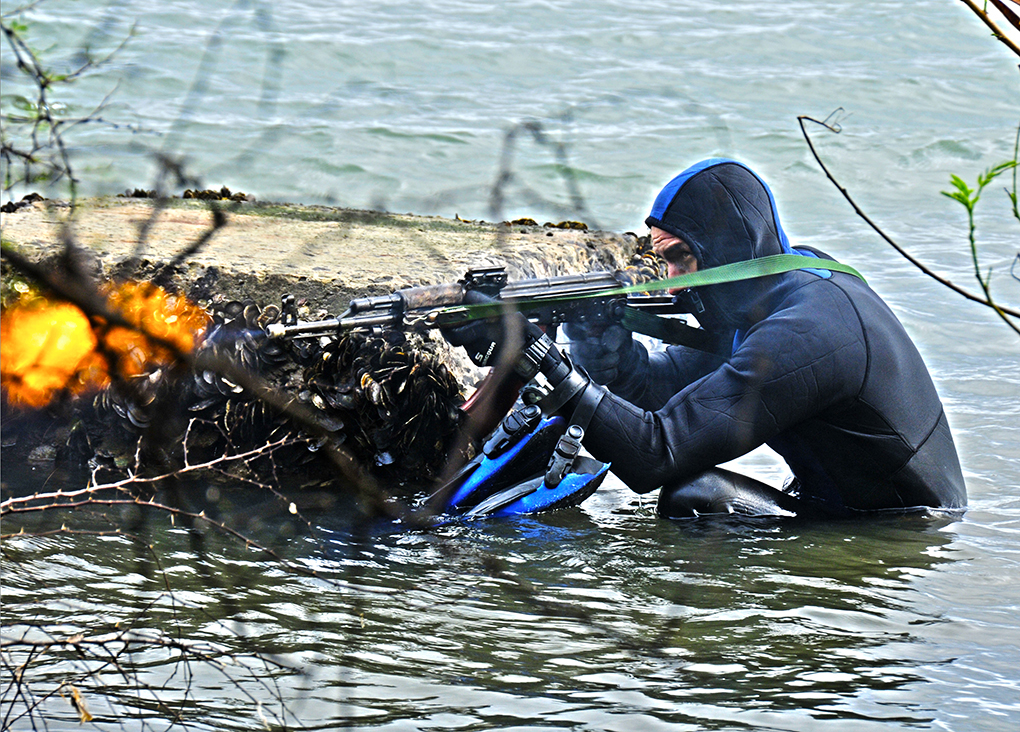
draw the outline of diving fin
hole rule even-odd
[[[492,515],[504,507],[533,493],[541,487],[543,480],[542,475],[508,488],[489,497],[466,512],[465,516],[469,518]]]
[[[545,473],[491,495],[466,512],[464,517],[473,518],[485,516],[509,516],[529,514],[578,505],[594,493],[602,483],[610,465],[578,454],[584,430],[573,424],[558,441],[549,462]]]
[[[529,405],[510,413],[485,443],[481,453],[469,462],[427,500],[440,513],[460,513],[476,506],[498,492],[530,478],[547,466],[550,452],[566,429],[565,421],[561,417],[543,418],[537,405]]]

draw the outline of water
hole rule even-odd
[[[967,180],[1012,154],[1018,117],[1016,62],[958,2],[644,2],[342,2],[41,2],[27,14],[34,44],[58,65],[72,62],[62,49],[88,45],[98,56],[135,34],[101,71],[56,94],[72,114],[85,114],[109,92],[102,119],[67,133],[85,195],[150,185],[155,150],[182,155],[201,184],[244,190],[261,198],[478,218],[580,219],[610,230],[638,230],[655,191],[684,166],[716,153],[746,159],[773,185],[790,238],[827,250],[861,270],[903,319],[934,373],[960,449],[972,505],[962,520],[896,519],[822,526],[766,523],[683,525],[656,520],[651,502],[612,482],[576,511],[427,532],[356,529],[342,510],[301,506],[298,517],[274,499],[229,510],[223,502],[205,507],[275,552],[286,565],[211,529],[200,544],[162,514],[126,516],[116,507],[75,518],[78,534],[4,539],[3,639],[20,638],[32,621],[59,635],[162,631],[161,644],[115,656],[122,669],[64,651],[34,656],[29,697],[14,698],[5,667],[3,714],[37,702],[51,730],[80,728],[63,682],[78,685],[103,729],[131,711],[130,727],[166,728],[175,711],[197,728],[249,729],[262,723],[373,729],[777,730],[846,729],[1014,730],[1020,722],[1020,375],[1017,338],[992,316],[920,275],[857,218],[811,157],[795,118],[846,109],[840,135],[810,129],[824,159],[859,204],[898,241],[938,271],[974,290],[963,208],[940,195],[954,172]],[[987,188],[976,217],[983,264],[993,267],[993,292],[1006,303],[1020,302],[1020,284],[1007,273],[1020,237],[999,183]],[[761,452],[741,461],[743,468],[778,483],[783,469]],[[515,177],[494,209],[492,186],[503,164]],[[541,124],[540,142],[522,130],[508,147],[508,133],[529,120]],[[16,74],[4,46],[3,94],[10,96]],[[173,645],[200,645],[224,666]],[[114,535],[103,513],[130,529]],[[58,520],[28,525],[56,531]]]

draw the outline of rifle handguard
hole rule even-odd
[[[396,294],[400,296],[404,312],[425,308],[460,304],[464,301],[465,289],[461,282],[438,285],[415,287],[399,290]]]

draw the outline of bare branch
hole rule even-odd
[[[992,30],[993,36],[1003,43],[1016,55],[1020,56],[1020,46],[1007,37],[985,10],[977,5],[973,0],[960,0],[966,5]],[[1020,17],[1000,0],[990,0],[1003,15],[1006,21],[1010,23],[1015,29],[1020,30]]]
[[[904,249],[881,229],[857,204],[850,195],[846,188],[839,183],[821,159],[805,126],[806,121],[818,124],[831,131],[838,133],[840,129],[825,121],[820,121],[809,116],[802,115],[797,118],[804,137],[814,158],[827,177],[849,203],[857,215],[861,218],[883,239],[908,261],[929,277],[971,301],[990,307],[998,313],[1014,331],[1020,334],[1020,328],[1005,317],[1020,318],[1020,311],[995,304],[988,295],[981,297],[957,285],[936,273]]]

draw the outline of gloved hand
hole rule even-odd
[[[522,350],[543,337],[544,333],[538,326],[531,323],[518,312],[506,317],[473,320],[464,324],[440,329],[442,334],[450,345],[464,347],[473,363],[479,366],[491,365],[495,363],[514,328],[519,335],[519,345]],[[468,305],[494,302],[493,298],[473,290],[466,294],[464,302]],[[525,377],[530,380],[533,373]]]
[[[618,324],[575,323],[564,324],[564,331],[570,340],[570,353],[575,363],[583,367],[595,383],[608,384],[618,378],[621,358],[630,349],[633,342],[632,333]]]
[[[508,318],[472,321],[461,325],[441,329],[444,338],[452,345],[464,347],[475,364],[482,366],[493,363],[505,345],[510,328],[520,327],[522,336],[521,353],[517,355],[514,370],[522,380],[538,387],[534,397],[545,414],[550,415],[562,412],[583,429],[587,426],[605,392],[602,387],[591,383],[590,378],[574,368],[569,359],[563,356],[544,332],[521,315],[516,313]],[[465,304],[492,302],[491,298],[472,290],[465,296]],[[539,373],[545,376],[545,384],[530,381]],[[630,341],[630,334],[621,328],[625,341]]]

